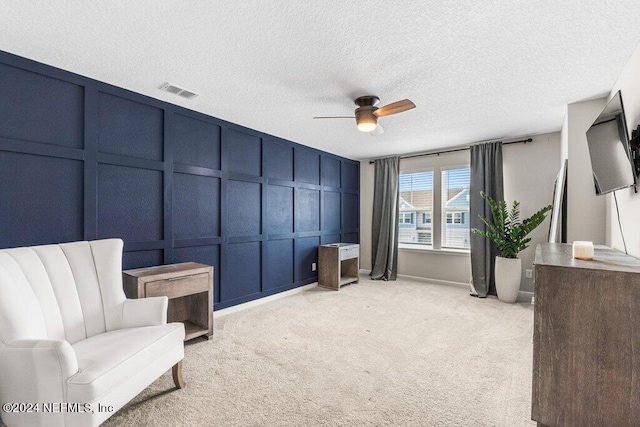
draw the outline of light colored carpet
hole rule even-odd
[[[530,419],[533,309],[529,304],[506,304],[492,298],[481,300],[470,297],[464,288],[403,280],[382,282],[362,278],[359,284],[348,285],[337,292],[316,288],[215,320],[214,340],[187,344],[184,365],[186,388],[174,391],[170,373],[164,375],[108,421],[104,426],[362,426],[521,426],[534,424]]]

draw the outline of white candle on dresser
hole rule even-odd
[[[587,260],[593,259],[594,255],[594,247],[593,242],[589,241],[573,241],[572,252],[573,258]]]

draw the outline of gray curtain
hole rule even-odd
[[[502,142],[493,142],[475,145],[470,147],[471,160],[470,165],[470,227],[485,231],[486,227],[479,217],[491,218],[491,213],[489,205],[480,195],[481,190],[498,202],[504,200],[503,181]],[[488,294],[496,295],[494,277],[495,256],[498,252],[494,244],[484,237],[471,233],[470,238],[470,249],[472,273],[471,294],[483,298]]]
[[[400,157],[380,159],[375,161],[375,172],[372,229],[372,269],[370,275],[373,280],[395,280],[397,275],[397,261],[399,225],[398,221],[399,207],[399,173]]]

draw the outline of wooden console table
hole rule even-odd
[[[640,419],[640,391],[637,378],[640,368],[640,335],[637,330],[640,323],[640,260],[602,246],[596,246],[594,259],[589,261],[572,259],[572,246],[568,244],[543,244],[537,246],[535,261],[535,288],[533,360],[532,417],[539,425],[554,426],[637,426]]]
[[[318,286],[327,288],[337,290],[342,286],[351,283],[357,283],[359,280],[358,276],[359,270],[359,244],[337,243],[333,244],[323,245],[319,247],[319,267]]]
[[[140,298],[158,296],[167,296],[169,300],[167,318],[167,322],[182,322],[185,326],[185,341],[201,336],[209,338],[213,335],[213,267],[207,265],[190,262],[179,264],[167,265],[123,271],[123,284],[125,293],[128,298]]]

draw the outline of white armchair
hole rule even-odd
[[[182,388],[181,363],[184,356],[184,326],[180,323],[166,324],[168,298],[158,297],[133,300],[126,299],[122,285],[122,241],[118,239],[103,240],[0,250],[0,400],[2,421],[9,426],[98,426],[172,366],[175,385]]]

